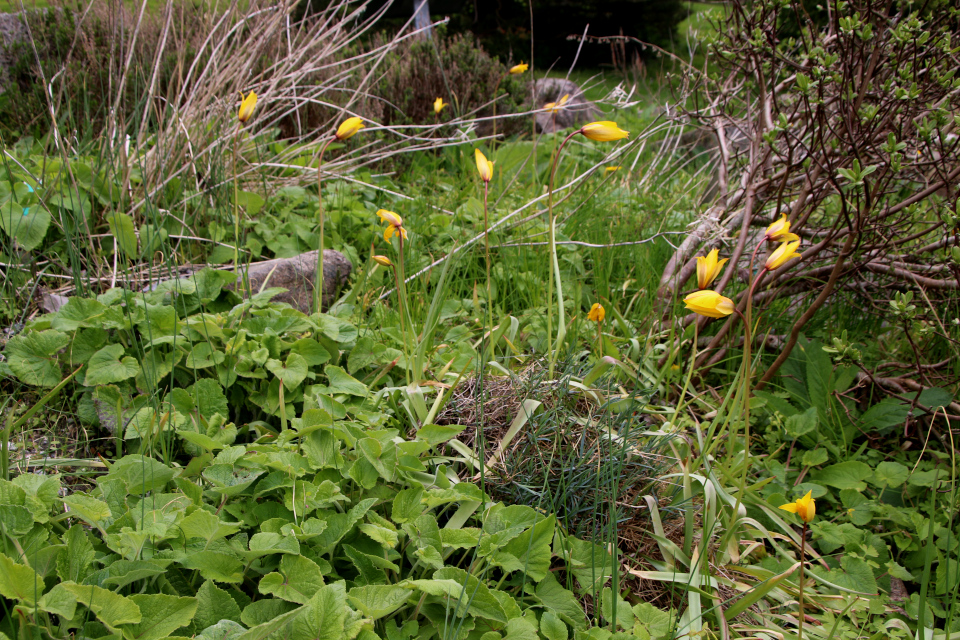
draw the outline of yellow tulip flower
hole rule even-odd
[[[587,124],[580,131],[584,136],[592,140],[604,142],[618,140],[628,137],[629,132],[620,129],[616,123],[611,121],[600,121]]]
[[[407,232],[403,225],[403,220],[399,215],[393,212],[381,209],[376,212],[382,222],[386,222],[388,225],[384,232],[384,239],[389,242],[394,235],[399,235],[403,240],[407,239]]]
[[[556,113],[565,105],[569,98],[569,94],[565,94],[558,102],[549,102],[544,105],[543,109],[551,113]]]
[[[393,265],[392,261],[388,257],[380,255],[373,255],[372,260],[378,264],[385,267],[392,267]]]
[[[603,306],[598,303],[594,303],[588,313],[588,319],[595,322],[600,323],[604,321],[605,317],[605,310]]]
[[[621,166],[610,166],[605,168],[605,173],[610,173],[615,172],[621,169]]]
[[[522,62],[514,66],[509,69],[509,73],[515,75],[521,74],[525,73],[528,69],[529,65]]]
[[[816,511],[815,501],[812,497],[812,491],[808,491],[806,495],[792,503],[786,504],[778,508],[798,515],[805,523],[809,523],[814,519]]]
[[[252,91],[243,99],[238,112],[238,119],[240,123],[246,123],[252,116],[255,110],[257,102],[257,94]]]
[[[350,117],[340,124],[336,132],[335,137],[341,141],[345,140],[353,136],[361,129],[365,127],[361,118],[357,117]]]
[[[789,260],[795,257],[802,257],[796,250],[799,246],[801,241],[798,239],[795,241],[782,243],[767,259],[765,265],[765,269],[769,271],[773,271],[781,266]]]
[[[718,260],[719,250],[714,248],[707,256],[697,256],[697,267],[698,289],[707,289],[719,274],[727,260],[726,258]]]
[[[765,233],[765,238],[768,240],[791,241],[799,240],[799,236],[790,232],[790,223],[787,217],[786,213],[782,213],[781,218],[768,226]]]
[[[702,290],[689,294],[684,300],[686,308],[702,316],[713,318],[719,318],[727,316],[733,313],[735,309],[733,302],[729,299],[712,290]]]
[[[444,103],[441,97],[437,97],[433,104],[433,108],[435,112],[435,114],[439,115],[443,108],[448,105],[448,103]]]
[[[488,183],[492,179],[493,171],[493,162],[488,160],[485,156],[479,149],[475,149],[475,156],[477,168],[481,178],[483,181]]]

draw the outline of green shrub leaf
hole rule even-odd
[[[26,384],[44,387],[55,387],[63,378],[55,353],[69,344],[69,336],[58,331],[48,330],[13,337],[6,343],[5,354],[10,368],[17,377]]]

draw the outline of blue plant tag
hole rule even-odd
[[[28,183],[24,182],[27,188],[29,193],[34,193],[34,190],[32,186]],[[29,207],[24,207],[23,212],[23,216],[28,216],[29,212]]]

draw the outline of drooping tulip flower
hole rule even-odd
[[[605,317],[605,310],[603,306],[598,303],[594,303],[588,313],[588,319],[595,322],[600,323],[604,321]]]
[[[569,98],[569,94],[565,94],[559,101],[546,103],[543,108],[545,110],[551,113],[556,113],[565,105]]]
[[[611,121],[598,121],[583,126],[580,131],[584,136],[592,140],[604,142],[618,140],[628,137],[629,132],[620,129],[616,123]]]
[[[433,108],[436,115],[440,114],[444,107],[448,106],[448,103],[444,103],[442,97],[437,97],[433,104]]]
[[[509,69],[509,73],[513,75],[523,74],[529,69],[529,65],[522,62],[514,66]]]
[[[357,117],[350,117],[340,124],[336,132],[335,136],[338,140],[343,141],[353,136],[361,129],[365,127],[361,118]]]
[[[808,491],[806,495],[798,499],[794,502],[783,505],[778,508],[798,515],[805,523],[809,523],[814,519],[816,512],[815,501],[812,497],[812,491]]]
[[[393,265],[392,261],[388,257],[380,255],[373,255],[372,260],[378,264],[385,267],[392,267]]]
[[[397,214],[388,210],[380,209],[376,212],[382,222],[386,222],[388,225],[384,232],[384,239],[389,242],[394,235],[398,235],[405,240],[407,239],[407,232],[403,225],[403,219]]]
[[[255,110],[257,102],[257,94],[252,91],[243,99],[238,112],[238,119],[241,124],[246,123],[252,116]]]
[[[713,318],[719,318],[727,316],[733,313],[735,309],[733,302],[729,299],[712,290],[702,290],[689,294],[684,300],[686,308],[702,316]]]
[[[697,267],[698,289],[707,289],[719,274],[728,258],[718,260],[719,250],[714,248],[707,256],[697,256]]]

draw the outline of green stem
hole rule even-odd
[[[403,341],[404,356],[406,361],[404,369],[408,372],[407,376],[409,384],[409,367],[411,366],[408,345],[408,337],[404,315],[404,308],[401,290],[400,279],[396,265],[393,268],[398,299],[401,330]]]
[[[240,275],[240,259],[239,255],[240,235],[240,215],[238,199],[238,176],[237,171],[240,137],[242,124],[238,124],[235,138],[233,159],[234,189],[234,203],[235,237],[235,260],[234,262],[238,275]],[[243,287],[244,292],[247,287]]]
[[[315,272],[314,295],[314,307],[317,313],[322,312],[322,298],[324,279],[324,214],[322,200],[322,160],[324,152],[329,145],[337,136],[333,136],[326,141],[321,149],[318,160],[317,174],[318,190],[318,209],[319,243],[317,265]]]
[[[800,554],[799,583],[799,594],[798,639],[802,640],[802,631],[804,619],[804,607],[803,592],[805,549],[805,541],[807,529],[807,524],[805,520],[802,528]]]
[[[484,196],[483,200],[484,218],[485,263],[486,269],[486,290],[487,306],[488,324],[486,329],[493,332],[492,303],[491,272],[490,250],[489,239],[488,206],[488,192],[489,182],[484,181]]]
[[[398,277],[399,283],[399,287],[398,292],[402,300],[402,304],[401,313],[410,313],[405,284],[404,251],[404,246],[403,229],[397,229],[397,235],[399,242],[398,262],[399,266],[399,273]],[[411,336],[414,341],[416,340],[416,333],[413,326],[412,320],[412,316],[408,315]],[[407,383],[410,384],[410,362],[405,368],[407,375]],[[422,371],[416,371],[414,381],[419,381]]]
[[[566,143],[575,135],[582,131],[578,129],[567,136],[559,147],[554,157],[550,173],[548,193],[549,241],[550,258],[553,271],[553,277],[548,279],[548,296],[547,308],[548,312],[547,325],[547,336],[549,348],[549,378],[553,380],[555,371],[556,353],[560,348],[566,332],[561,278],[556,248],[555,225],[555,219],[553,211],[553,196],[555,175],[559,158]],[[556,344],[552,344],[553,301],[553,278],[555,278],[557,291],[558,307],[558,323]]]

